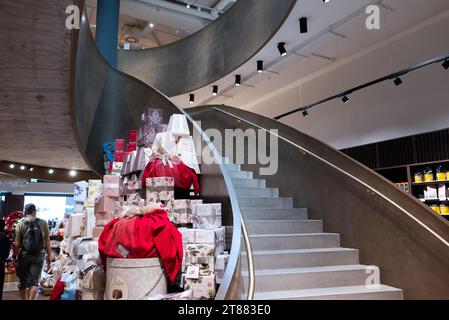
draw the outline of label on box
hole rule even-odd
[[[125,259],[129,254],[129,250],[128,250],[123,246],[120,244],[117,247],[117,249],[118,253],[122,255]]]
[[[200,268],[199,265],[191,265],[187,267],[187,269],[185,277],[187,279],[199,279]]]

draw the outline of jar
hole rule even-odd
[[[445,181],[447,177],[447,174],[445,170],[444,171],[442,166],[438,166],[436,173],[437,171],[437,180],[440,181]]]
[[[415,183],[422,183],[423,181],[423,173],[421,172],[417,172],[414,177]]]
[[[424,172],[424,178],[425,182],[432,182],[434,181],[434,177],[433,170],[430,168],[426,168]]]
[[[440,206],[436,205],[432,205],[431,208],[432,210],[438,214],[441,214]]]

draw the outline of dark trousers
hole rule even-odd
[[[5,264],[0,262],[0,301],[2,300],[4,284],[5,272]]]

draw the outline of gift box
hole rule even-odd
[[[189,242],[189,238],[190,230],[192,230],[193,229],[185,228],[178,228],[178,231],[181,233],[182,237],[183,248],[185,248]]]
[[[95,211],[93,207],[89,207],[85,208],[85,218],[84,216],[85,224],[84,222],[85,228],[85,236],[88,237],[92,237],[92,232],[95,227],[96,223],[95,218]]]
[[[139,148],[137,152],[135,163],[135,165],[133,169],[133,171],[139,171],[144,170],[146,166],[150,161],[151,155],[152,157],[152,152],[151,148]]]
[[[102,227],[106,226],[109,222],[115,218],[115,203],[114,206],[114,211],[112,212],[95,212],[95,215],[96,227]]]
[[[199,268],[198,273],[199,276],[208,276],[214,274],[215,266],[215,246],[208,244],[188,244],[186,247],[186,262],[187,272],[189,275],[191,269],[193,269],[188,267],[195,267]]]
[[[76,256],[82,256],[90,254],[98,254],[98,242],[93,240],[92,238],[79,238],[74,241],[73,246],[73,255]]]
[[[180,225],[187,224],[193,224],[192,215],[192,206],[197,204],[201,204],[204,202],[201,200],[173,200],[166,204],[169,211],[169,218],[172,223]]]
[[[112,163],[112,167],[111,174],[114,175],[120,175],[121,172],[123,167],[123,162],[114,162]]]
[[[137,130],[131,130],[129,131],[129,135],[128,142],[131,143],[136,143],[137,141]]]
[[[190,131],[187,120],[186,116],[181,114],[175,114],[170,117],[170,118],[168,126],[167,131],[174,135],[178,137],[183,136],[190,136]]]
[[[101,235],[104,229],[104,227],[94,227],[92,231],[92,237],[95,238],[99,238]]]
[[[201,276],[197,279],[189,279],[185,278],[184,289],[193,291],[193,297],[197,299],[214,299],[216,292],[215,278],[214,274],[209,276]]]
[[[83,209],[84,207],[82,202],[76,202],[74,205],[74,213],[82,213],[83,211]]]
[[[99,201],[95,203],[95,212],[101,213],[106,212],[111,213],[115,212],[115,202],[118,201],[118,197],[112,197],[104,195],[100,197]]]
[[[156,178],[146,178],[146,198],[148,202],[152,202],[169,201],[174,199],[174,177],[160,177]]]
[[[103,195],[107,197],[119,197],[120,193],[119,191],[120,183],[120,177],[116,175],[105,175],[103,178]]]
[[[85,181],[74,182],[74,201],[77,202],[84,202],[87,198],[88,192],[87,192],[89,184]]]
[[[74,214],[71,214],[69,217],[66,228],[65,232],[65,236],[69,238],[75,238],[81,236],[83,223],[84,214],[82,213],[78,213]]]
[[[131,152],[136,151],[137,147],[137,143],[135,142],[131,142],[127,144],[126,152],[127,150],[127,152]]]
[[[207,229],[212,230],[220,228],[222,225],[221,204],[217,203],[218,204],[197,204],[192,206],[193,212],[192,219],[193,217],[193,224],[194,228],[199,229]]]
[[[89,180],[88,185],[88,199],[94,199],[94,201],[98,199],[101,195],[103,191],[103,184],[101,180]]]
[[[103,147],[104,161],[107,162],[111,161],[111,163],[114,159],[115,143],[116,142],[106,142],[108,143],[103,143]]]
[[[228,261],[230,256],[229,254],[222,254],[217,256],[215,264],[215,268],[216,282],[217,284],[221,284],[223,280],[225,271],[227,266]]]
[[[163,120],[163,116],[164,112],[163,110],[164,109],[148,107],[150,108],[146,108],[145,112],[142,115],[141,122],[142,120],[142,125],[147,125],[152,126],[156,125],[161,124]]]
[[[222,227],[214,230],[198,229],[191,229],[187,232],[188,236],[188,240],[187,240],[189,244],[207,244],[214,245],[215,249],[215,255],[219,255],[223,253],[225,249],[225,227]]]
[[[115,142],[115,148],[114,150],[115,154],[119,152],[124,152],[125,148],[125,140],[123,139],[116,139]]]
[[[116,151],[114,155],[114,162],[124,162],[125,158],[125,152],[123,151]]]

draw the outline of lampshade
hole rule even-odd
[[[177,145],[177,154],[179,157],[184,163],[184,164],[192,169],[198,174],[200,174],[200,170],[196,153],[194,142],[192,137],[191,136],[187,136],[185,137],[181,137],[178,142]]]
[[[190,131],[188,125],[187,118],[183,115],[179,114],[175,114],[171,116],[168,126],[168,132],[170,132],[175,136],[177,137],[188,136],[190,135]]]
[[[172,156],[176,155],[177,148],[176,145],[176,139],[174,135],[170,132],[164,132],[162,133],[158,133],[156,136],[152,149],[153,152],[158,154]]]

